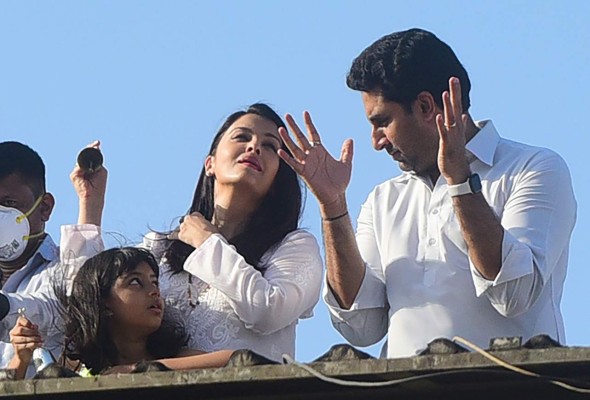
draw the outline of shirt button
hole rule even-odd
[[[435,215],[437,215],[439,211],[437,210],[439,209],[434,209],[433,211],[432,209],[432,214]]]
[[[431,246],[436,244],[436,239],[432,238],[430,240],[429,238],[428,244],[431,245]]]

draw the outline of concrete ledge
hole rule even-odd
[[[296,398],[303,396],[308,399],[337,395],[341,398],[354,398],[357,394],[370,392],[379,399],[379,393],[386,397],[395,393],[397,399],[419,395],[428,399],[429,393],[455,395],[477,395],[481,397],[482,393],[502,392],[507,388],[524,388],[529,395],[537,388],[543,396],[555,389],[562,399],[571,394],[542,382],[506,371],[477,353],[462,353],[447,355],[429,355],[398,359],[380,359],[353,361],[327,362],[308,364],[325,375],[348,380],[383,381],[438,372],[449,372],[441,376],[378,389],[366,389],[345,387],[323,382],[295,365],[268,365],[252,367],[211,369],[102,376],[90,378],[67,378],[40,380],[30,380],[0,383],[0,397],[23,398],[79,399],[90,400],[96,398],[134,398],[138,396],[162,396],[169,395],[175,398],[245,398],[249,397]],[[590,382],[590,348],[579,348],[571,347],[536,350],[524,349],[494,352],[495,355],[512,364],[543,374]]]

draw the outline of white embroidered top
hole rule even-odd
[[[295,330],[298,319],[311,317],[313,309],[319,298],[322,278],[322,261],[317,241],[313,235],[303,230],[297,230],[287,235],[281,244],[266,252],[261,259],[263,274],[247,263],[241,255],[219,234],[212,235],[186,259],[183,272],[173,274],[165,260],[161,260],[160,287],[168,306],[176,310],[176,317],[185,327],[189,336],[188,347],[208,351],[227,349],[250,349],[272,360],[281,361],[284,353],[295,356]],[[158,259],[162,258],[165,242],[160,234],[150,233],[144,239],[143,247],[150,249]]]

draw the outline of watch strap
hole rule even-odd
[[[464,182],[459,184],[453,185],[447,185],[447,190],[451,197],[459,196],[463,195],[468,194],[478,193],[481,189],[481,184],[479,180],[479,176],[477,174],[473,174]],[[478,182],[474,185],[475,181]]]

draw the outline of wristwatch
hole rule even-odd
[[[467,194],[473,194],[481,192],[482,187],[480,178],[478,174],[474,173],[468,178],[466,182],[454,185],[447,185],[448,192],[451,197],[459,196]]]

